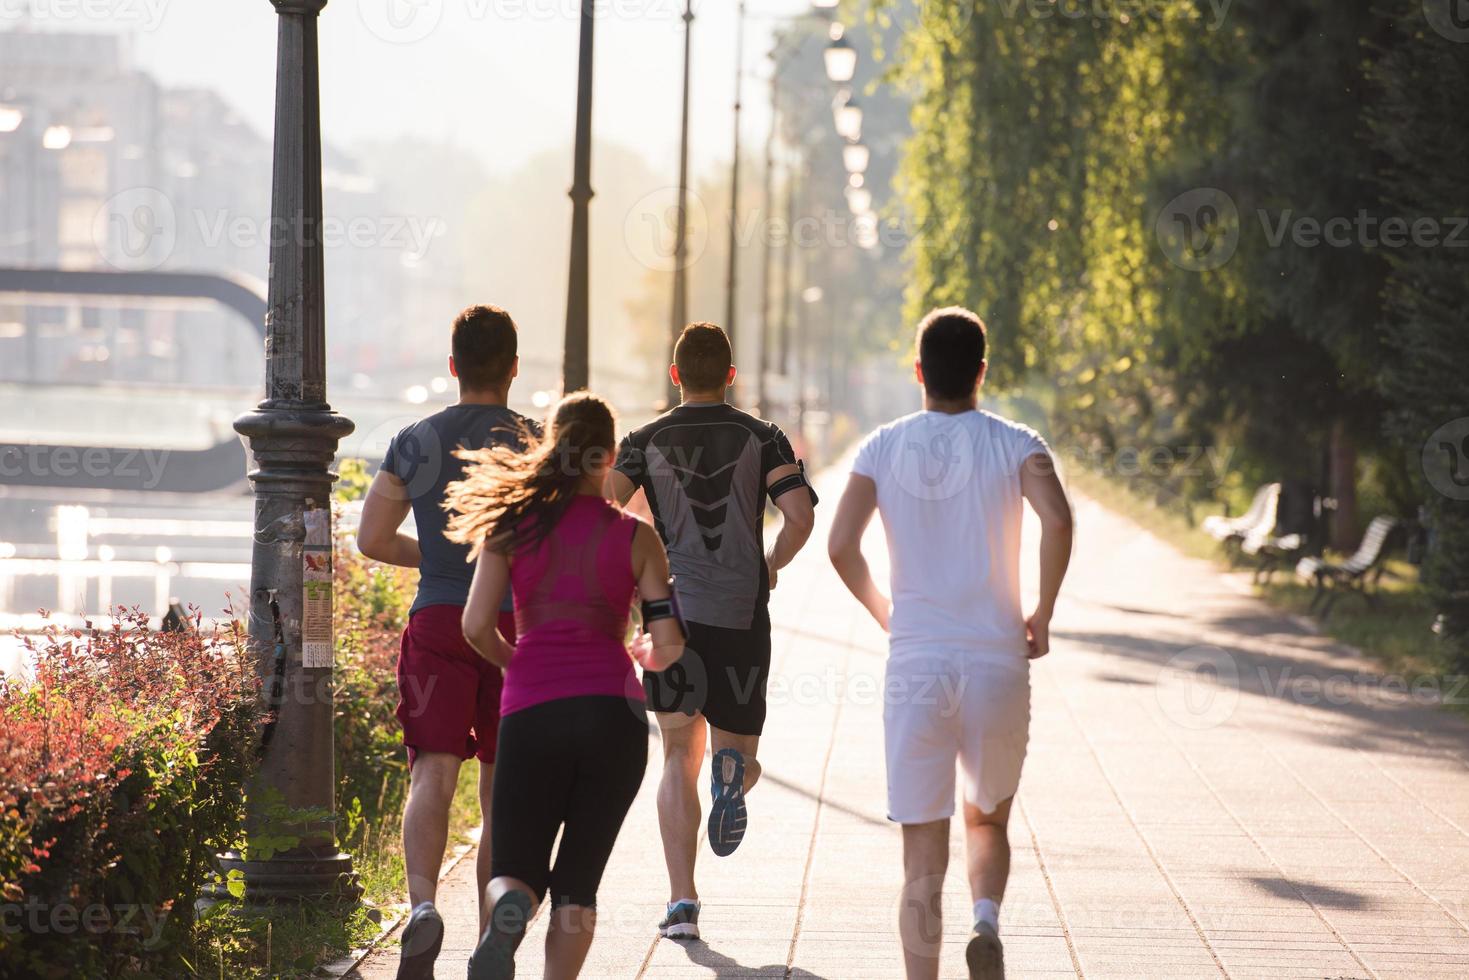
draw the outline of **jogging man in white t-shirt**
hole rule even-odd
[[[924,409],[872,432],[860,448],[830,533],[829,554],[842,580],[890,636],[884,717],[889,818],[903,826],[905,884],[899,924],[908,980],[935,980],[939,970],[941,889],[948,862],[949,821],[955,810],[956,759],[964,769],[964,819],[975,924],[966,953],[971,979],[1004,977],[998,918],[1011,860],[1006,827],[1029,739],[1029,660],[1047,654],[1050,619],[1071,552],[1072,514],[1046,444],[1032,429],[976,408],[985,373],[985,326],[975,314],[956,307],[930,312],[917,329],[916,377],[924,389]],[[1029,619],[1022,615],[1019,572],[1023,496],[1040,518],[1040,599]],[[861,538],[875,510],[883,517],[891,566],[891,600],[877,588],[861,550]]]

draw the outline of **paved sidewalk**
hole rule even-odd
[[[1078,551],[1054,625],[1053,654],[1034,665],[1031,749],[1012,823],[1013,871],[1002,919],[1010,977],[1469,977],[1469,724],[1379,679],[1366,664],[1250,597],[1239,579],[1187,558],[1092,503],[1078,506]],[[704,942],[685,945],[653,938],[667,893],[654,802],[660,748],[652,736],[648,779],[623,830],[601,893],[601,919],[585,977],[901,978],[895,919],[900,884],[899,831],[885,820],[881,717],[884,640],[828,569],[821,528],[805,554],[782,577],[773,598],[776,646],[771,712],[761,753],[766,776],[751,798],[751,833],[731,859],[701,853]],[[475,937],[473,863],[465,861],[451,874],[439,902],[451,926],[437,976],[458,978]],[[963,977],[962,942],[971,923],[958,833],[945,897],[945,977]],[[541,976],[542,915],[521,949],[520,976]],[[367,960],[360,977],[392,978],[398,951],[392,943]],[[823,487],[828,520],[841,485]],[[869,551],[881,555],[881,535],[875,527]]]

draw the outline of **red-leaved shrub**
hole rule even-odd
[[[238,631],[200,632],[161,633],[150,631],[146,617],[134,611],[105,631],[64,631],[54,628],[24,640],[31,665],[29,676],[0,679],[0,975],[21,977],[167,976],[182,973],[192,931],[194,898],[212,874],[213,853],[238,842],[242,825],[242,790],[253,764],[258,716],[258,683]]]

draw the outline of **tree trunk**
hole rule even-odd
[[[1350,552],[1356,548],[1359,532],[1357,515],[1356,474],[1357,451],[1353,437],[1345,421],[1338,419],[1333,423],[1330,440],[1330,494],[1338,503],[1330,518],[1329,545],[1336,550]]]

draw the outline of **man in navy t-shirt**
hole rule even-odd
[[[359,550],[370,559],[420,570],[419,587],[403,637],[397,671],[400,698],[397,711],[410,764],[410,792],[403,819],[404,853],[412,913],[403,933],[399,980],[431,976],[445,927],[434,906],[437,878],[447,843],[449,812],[462,762],[476,756],[480,761],[479,793],[484,827],[478,858],[482,928],[485,919],[484,896],[490,865],[490,804],[502,679],[501,671],[475,653],[462,636],[461,619],[473,574],[466,547],[444,537],[448,516],[443,507],[447,485],[462,477],[465,463],[453,455],[456,449],[479,449],[494,444],[519,445],[539,427],[506,406],[509,388],[518,371],[516,324],[505,310],[491,306],[472,306],[454,320],[449,372],[459,380],[459,402],[404,428],[392,440],[364,504],[358,536]],[[500,631],[513,642],[515,634],[513,614],[502,610]],[[418,537],[400,530],[411,508]]]

